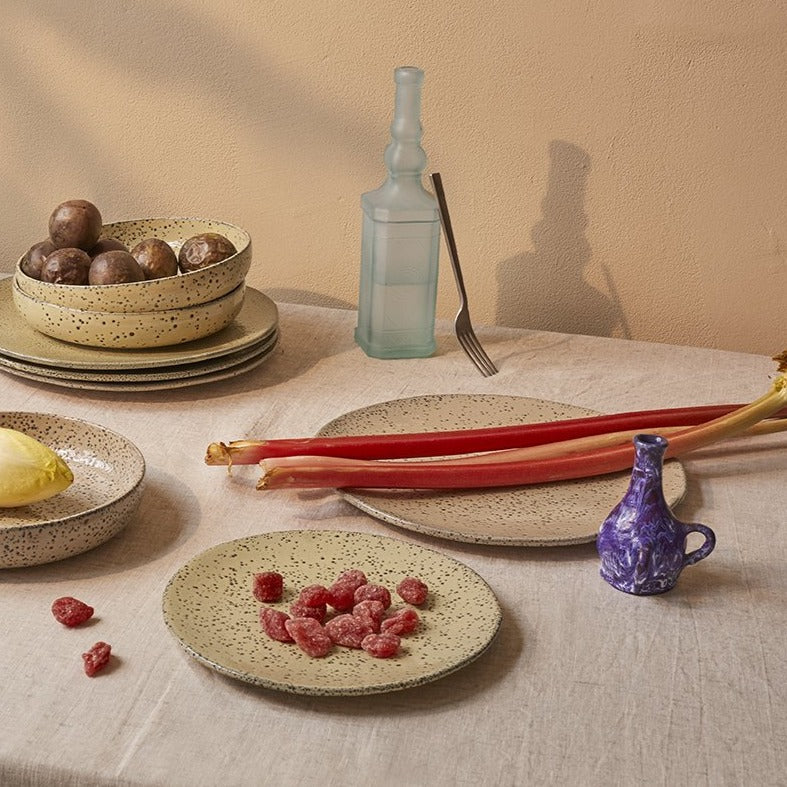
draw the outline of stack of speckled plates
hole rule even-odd
[[[72,344],[49,337],[30,327],[15,309],[11,294],[12,278],[0,281],[0,369],[16,376],[35,381],[72,388],[111,391],[138,391],[180,388],[231,378],[254,369],[270,356],[279,339],[278,311],[273,301],[261,292],[247,287],[243,307],[231,325],[208,337],[178,345],[141,350],[116,350]]]

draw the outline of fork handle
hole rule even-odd
[[[437,198],[439,218],[443,230],[456,283],[462,302],[466,303],[467,297],[463,277],[461,270],[453,231],[440,173],[436,172],[429,175]]]

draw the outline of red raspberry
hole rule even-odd
[[[317,658],[324,657],[333,648],[333,642],[321,624],[313,618],[306,617],[288,619],[284,624],[287,631],[292,637],[295,642],[307,655]]]
[[[391,604],[391,595],[388,589],[381,585],[369,584],[365,584],[357,588],[355,592],[354,599],[356,604],[368,600],[376,600],[381,602],[386,610]]]
[[[369,599],[356,604],[353,609],[353,615],[367,621],[370,627],[373,632],[379,632],[381,623],[385,612],[382,602],[373,599]]]
[[[110,659],[111,650],[111,646],[105,642],[99,641],[94,644],[88,651],[82,654],[84,666],[84,671],[87,676],[92,677],[97,673],[106,667]]]
[[[336,580],[336,583],[344,583],[352,585],[354,590],[367,583],[367,578],[363,571],[356,569],[350,569],[342,572]]]
[[[400,644],[400,637],[394,633],[367,634],[362,641],[361,645],[362,649],[371,655],[376,658],[389,658],[393,656],[398,652]]]
[[[299,598],[290,606],[290,612],[293,618],[298,618],[305,617],[312,618],[322,623],[327,615],[327,608],[326,604],[312,606],[304,603]]]
[[[351,614],[341,614],[328,621],[325,625],[325,630],[335,644],[351,648],[360,648],[363,638],[372,631],[369,621],[365,618],[355,616]]]
[[[280,573],[272,571],[255,573],[253,577],[253,595],[259,601],[265,603],[279,601],[283,593],[283,577]]]
[[[291,618],[285,613],[270,607],[263,607],[259,613],[261,627],[269,637],[280,642],[293,642],[293,639],[286,629],[285,622]]]
[[[298,600],[308,606],[321,606],[329,603],[331,595],[328,589],[322,585],[314,584],[303,588],[299,594]]]
[[[416,610],[409,608],[403,608],[393,615],[382,621],[380,631],[384,633],[389,632],[401,636],[411,633],[416,630],[420,622],[420,618]]]
[[[83,623],[92,617],[94,613],[94,608],[70,596],[66,596],[57,599],[52,603],[51,610],[56,620],[62,624],[70,627],[74,627]]]
[[[406,602],[415,605],[421,605],[426,601],[428,593],[428,587],[422,580],[412,577],[407,577],[399,583],[396,589],[400,597]]]
[[[329,603],[335,610],[344,612],[351,609],[354,605],[354,594],[356,589],[354,585],[347,582],[337,581],[328,589],[329,595]]]

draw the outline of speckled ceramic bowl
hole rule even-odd
[[[74,474],[74,481],[68,489],[50,499],[19,508],[0,508],[0,569],[44,564],[85,552],[105,542],[123,529],[137,509],[141,498],[145,466],[144,458],[136,446],[124,437],[101,426],[77,419],[50,414],[27,412],[0,412],[0,426],[24,432],[50,447],[64,459]]]
[[[252,254],[251,238],[245,230],[225,222],[194,218],[150,218],[118,222],[104,225],[102,237],[112,237],[124,243],[129,249],[145,238],[156,237],[169,243],[177,254],[185,240],[195,235],[210,232],[221,234],[228,238],[237,249],[237,253],[226,259],[200,270],[165,278],[127,284],[75,286],[42,282],[25,275],[20,268],[21,257],[16,266],[15,281],[21,291],[37,300],[68,308],[112,312],[144,312],[175,309],[209,302],[230,292],[243,282],[251,264]]]
[[[141,349],[177,345],[212,335],[230,324],[241,309],[245,294],[245,282],[239,285],[229,293],[206,303],[174,309],[136,313],[91,311],[64,307],[36,299],[23,292],[15,282],[12,291],[13,300],[22,318],[31,326],[42,333],[63,341],[84,345],[117,349]]]

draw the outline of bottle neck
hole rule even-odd
[[[394,74],[396,85],[394,116],[391,125],[391,141],[385,151],[384,160],[391,178],[404,181],[411,180],[420,180],[421,175],[426,166],[427,160],[426,154],[420,144],[422,136],[422,128],[420,120],[421,108],[421,91],[424,75],[423,71],[414,67],[401,67],[396,69]]]

